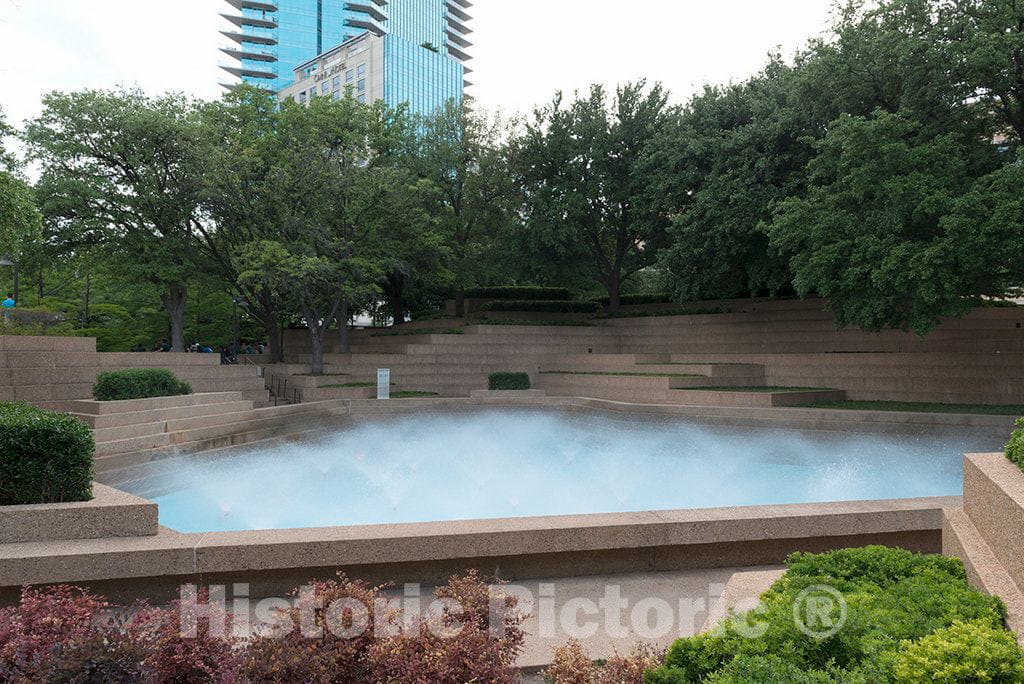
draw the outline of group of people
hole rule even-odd
[[[239,354],[249,355],[263,354],[266,348],[265,344],[261,342],[252,343],[242,340],[240,344],[219,345],[217,351],[213,346],[196,341],[185,349],[188,353],[205,353],[210,354],[219,352],[222,365],[237,364]],[[160,339],[150,351],[167,353],[172,351],[172,346],[167,339]],[[146,351],[142,345],[138,345],[134,351]]]

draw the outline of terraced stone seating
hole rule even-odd
[[[465,397],[485,387],[488,374],[497,371],[527,371],[535,385],[553,395],[576,395],[644,403],[705,403],[726,406],[776,406],[838,399],[952,403],[1015,404],[1021,401],[1020,387],[1024,385],[1024,308],[981,308],[960,320],[946,320],[926,338],[897,331],[871,333],[855,329],[837,329],[823,301],[743,300],[725,303],[730,312],[595,320],[584,326],[531,325],[472,325],[463,320],[434,320],[411,324],[392,335],[376,330],[353,331],[351,353],[341,355],[336,334],[329,337],[326,358],[329,373],[374,380],[377,367],[388,367],[401,389],[435,392],[446,397]],[[309,361],[306,331],[287,332],[286,355],[298,372]],[[719,388],[811,388],[820,394],[785,392],[695,392],[700,389]],[[623,374],[618,378],[556,376],[552,371],[581,371]],[[722,302],[708,302],[705,309],[720,309]],[[462,334],[438,334],[456,327]]]
[[[343,414],[345,407],[328,403],[258,408],[243,392],[220,392],[161,398],[111,402],[84,400],[69,402],[69,413],[93,428],[96,441],[96,466],[99,473],[112,471],[144,458],[227,446],[294,434],[319,427],[327,417]]]
[[[194,392],[238,391],[258,405],[264,405],[269,399],[259,367],[252,365],[221,366],[218,355],[208,354],[137,353],[97,353],[94,338],[32,337],[0,336],[0,401],[27,401],[51,410],[68,410],[66,402],[91,398],[93,385],[99,373],[110,370],[128,368],[165,368],[192,385]]]

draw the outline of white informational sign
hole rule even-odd
[[[390,375],[390,369],[384,368],[377,370],[377,400],[383,400],[390,399],[390,388],[391,384]]]

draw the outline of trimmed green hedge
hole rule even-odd
[[[1019,467],[1024,471],[1024,418],[1019,418],[1016,423],[1020,429],[1013,432],[1009,442],[1006,446],[1005,451],[1006,456]]]
[[[609,312],[603,315],[608,318],[633,318],[656,317],[683,316],[710,315],[727,314],[732,312],[726,307],[721,307],[717,308],[694,309],[682,308],[674,308],[655,310],[627,311]]]
[[[6,403],[0,403],[0,505],[36,504],[87,501],[92,499],[92,488],[95,443],[91,431],[85,424],[68,415],[46,411],[26,403]]]
[[[620,305],[634,305],[657,304],[673,303],[673,299],[669,293],[650,293],[646,294],[624,294],[620,295]],[[610,298],[606,296],[596,300],[604,306],[610,305]]]
[[[529,390],[531,387],[529,376],[526,372],[497,372],[489,374],[489,390]]]
[[[484,304],[480,309],[481,311],[506,312],[570,313],[598,314],[602,308],[595,302],[591,302],[564,300],[499,300]]]
[[[114,401],[186,395],[193,393],[190,383],[179,380],[170,370],[140,368],[106,372],[99,375],[93,389],[94,399],[101,401]]]
[[[1020,682],[1024,667],[1024,655],[1004,626],[1005,608],[1000,600],[969,587],[960,560],[875,546],[816,555],[796,552],[787,560],[788,572],[762,596],[760,611],[728,617],[719,630],[674,642],[661,668],[645,673],[645,684],[772,682],[804,683],[933,682]],[[801,626],[796,618],[808,614],[813,623]],[[808,597],[827,597],[827,602],[808,603]],[[990,640],[994,648],[978,648],[979,641]],[[804,632],[813,625],[818,631]]]
[[[572,296],[570,289],[555,287],[521,286],[499,286],[497,287],[479,287],[467,289],[464,294],[466,298],[501,300],[570,300]]]

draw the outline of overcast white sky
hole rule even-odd
[[[831,0],[475,0],[472,94],[485,107],[513,114],[547,101],[558,88],[569,92],[595,82],[613,84],[642,77],[663,82],[673,93],[675,101],[681,101],[705,84],[741,80],[759,70],[768,52],[779,46],[787,57],[810,37],[822,33],[827,24]],[[225,26],[218,14],[232,9],[221,0],[5,0],[0,0],[0,104],[15,125],[39,112],[41,96],[48,91],[137,85],[149,91],[179,90],[204,98],[216,98],[221,91],[218,83],[228,76],[216,66],[228,58],[217,51],[226,41],[217,31]]]

